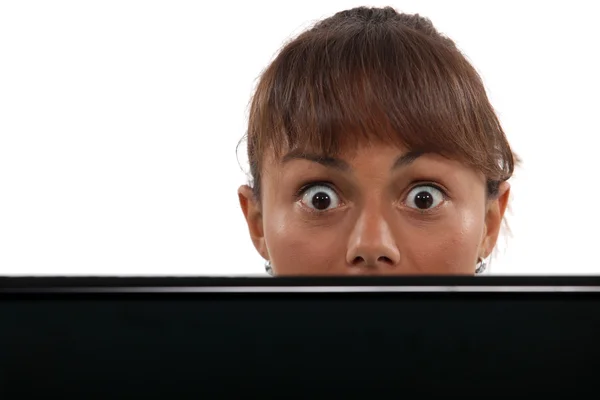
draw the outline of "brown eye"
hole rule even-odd
[[[407,197],[406,203],[409,207],[421,210],[425,210],[437,207],[440,204],[444,201],[444,195],[442,191],[432,186],[426,185],[416,187],[410,191]]]
[[[329,187],[324,185],[316,185],[308,188],[304,193],[302,197],[301,202],[306,206],[317,211],[326,211],[329,209],[335,208],[340,205],[340,201],[339,197],[335,191]]]

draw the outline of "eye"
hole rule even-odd
[[[406,203],[409,207],[418,209],[419,210],[427,210],[436,207],[444,201],[444,193],[439,189],[433,186],[429,185],[422,185],[414,188],[410,191],[407,197]]]
[[[324,185],[313,185],[304,190],[301,201],[305,206],[317,211],[326,211],[338,207],[341,202],[336,192],[328,186]]]

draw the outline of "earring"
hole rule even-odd
[[[265,269],[267,273],[268,274],[272,276],[273,276],[273,272],[270,260],[269,260],[265,262]]]
[[[475,272],[476,274],[480,274],[484,272],[486,269],[487,265],[485,261],[482,257],[478,257],[478,262],[476,266],[476,270]]]

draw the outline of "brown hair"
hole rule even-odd
[[[510,147],[478,74],[450,39],[438,33],[429,19],[416,15],[401,14],[390,8],[358,8],[340,12],[322,21],[287,44],[263,73],[251,101],[247,137],[248,155],[255,196],[260,199],[261,170],[265,153],[273,150],[276,156],[293,149],[308,149],[330,156],[366,143],[378,141],[404,146],[410,150],[437,153],[462,162],[482,172],[487,178],[488,197],[497,195],[499,183],[511,177],[517,160]]]

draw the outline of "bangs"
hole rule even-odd
[[[276,158],[291,150],[316,152],[325,156],[334,156],[364,145],[382,143],[422,152],[433,152],[459,161],[478,169],[492,179],[503,180],[503,175],[512,173],[512,155],[503,144],[504,134],[489,102],[480,77],[450,40],[428,34],[400,24],[388,25],[380,24],[333,30],[324,29],[321,34],[318,26],[306,32],[285,47],[262,76],[251,104],[248,134],[248,150],[254,177],[260,171],[262,158],[266,150],[275,151]]]

